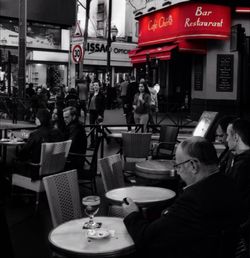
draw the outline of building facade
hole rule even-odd
[[[26,48],[26,83],[32,83],[36,86],[47,84],[50,88],[57,84],[67,84],[68,72],[68,63],[70,56],[70,28],[75,24],[76,16],[76,2],[71,0],[66,0],[62,1],[58,0],[27,0],[27,25]],[[11,86],[18,86],[18,81],[17,77],[18,71],[18,56],[19,34],[18,14],[19,10],[19,0],[0,0],[0,46],[1,54],[0,58],[2,70],[11,80]],[[10,73],[8,69],[12,71]]]
[[[104,81],[108,80],[107,75],[108,74],[107,67],[107,59],[108,51],[107,47],[108,29],[108,20],[109,0],[91,0],[90,7],[90,15],[88,27],[88,38],[84,56],[82,62],[79,66],[79,68],[72,64],[71,69],[71,81],[74,82],[76,77],[84,77],[89,76],[92,78],[97,77],[100,81]],[[136,47],[138,39],[136,31],[137,27],[136,26],[137,22],[134,18],[134,13],[133,15],[134,8],[125,0],[116,1],[112,0],[111,29],[115,27],[117,30],[117,35],[110,38],[112,39],[110,51],[110,63],[112,75],[112,80],[111,85],[113,86],[128,74],[134,73],[134,69],[128,55],[129,51]],[[86,10],[79,5],[78,12],[78,18],[82,31],[84,31],[85,23]],[[82,6],[86,6],[86,1],[81,1]],[[76,69],[80,69],[80,71],[74,70]]]
[[[249,85],[250,64],[249,53],[250,23],[249,8],[246,4],[241,6],[240,1],[232,1],[230,5],[225,1],[210,1],[205,2],[189,1],[158,1],[146,1],[146,5],[138,7],[135,16],[139,24],[138,47],[130,52],[130,57],[139,77],[147,77],[150,83],[159,83],[161,87],[159,96],[162,104],[161,109],[165,111],[172,111],[179,110],[184,107],[189,109],[194,118],[198,118],[203,110],[215,110],[224,113],[248,115],[249,109],[247,104],[250,100]]]

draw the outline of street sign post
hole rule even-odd
[[[82,45],[78,44],[76,45],[72,45],[72,59],[73,63],[78,64],[82,62],[83,58],[83,49]]]

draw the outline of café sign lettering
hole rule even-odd
[[[223,23],[223,19],[220,19],[220,21],[202,21],[202,16],[208,16],[212,15],[213,12],[211,11],[203,11],[202,6],[197,6],[195,14],[195,17],[199,17],[198,18],[193,20],[190,18],[186,18],[185,24],[184,27],[189,27],[194,26],[192,27],[199,26],[203,26],[208,27],[212,26],[214,27],[219,26],[217,27],[222,27]]]
[[[179,39],[197,39],[202,38],[225,39],[229,38],[231,25],[231,12],[230,7],[212,4],[208,4],[185,2],[184,2],[162,9],[139,18],[139,32],[138,45],[141,46],[149,45],[166,42],[175,41]]]

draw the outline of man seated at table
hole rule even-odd
[[[66,107],[63,111],[63,115],[64,121],[66,125],[66,140],[71,139],[72,141],[69,157],[68,158],[71,164],[69,164],[70,168],[77,168],[84,165],[84,160],[81,156],[73,155],[76,154],[84,154],[86,153],[87,143],[87,138],[84,125],[79,121],[79,119],[78,112],[76,108],[72,106],[68,106],[70,107]]]
[[[227,130],[227,139],[226,139],[228,146],[229,150],[233,153],[228,160],[226,165],[225,174],[234,180],[239,191],[241,196],[241,198],[244,202],[247,208],[249,215],[250,213],[250,121],[243,119],[237,119],[228,125]],[[242,229],[247,242],[249,242],[250,236],[250,214],[247,221],[242,225]]]
[[[35,163],[40,163],[41,147],[42,142],[59,142],[64,140],[63,136],[59,130],[52,127],[51,122],[51,116],[50,112],[46,109],[39,109],[36,115],[35,122],[38,127],[34,132],[30,133],[29,137],[27,141],[19,153],[17,162],[15,165],[15,171],[23,175],[30,176],[33,180],[38,179],[39,175],[38,176],[39,169],[31,169],[31,167],[26,165],[28,162]]]
[[[177,172],[186,183],[184,191],[171,207],[163,212],[161,217],[150,223],[144,218],[136,205],[131,199],[127,198],[128,204],[123,204],[125,217],[124,222],[130,234],[134,241],[138,251],[143,253],[145,257],[191,258],[234,257],[234,251],[237,240],[239,225],[243,218],[242,217],[245,213],[240,198],[233,180],[220,173],[218,169],[218,159],[213,145],[208,141],[201,137],[192,137],[185,140],[177,146],[176,157],[176,166]]]

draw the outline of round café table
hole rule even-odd
[[[22,140],[11,140],[6,138],[2,138],[1,140],[0,138],[0,145],[2,148],[1,158],[4,165],[5,164],[6,164],[7,151],[7,147],[13,146],[17,148],[20,146],[24,145],[26,143]]]
[[[170,160],[145,160],[147,161],[137,162],[135,166],[135,172],[138,177],[140,177],[148,179],[161,180],[165,180],[174,179],[175,177],[175,173],[173,169],[174,161]]]
[[[104,238],[98,239],[92,239],[87,236],[88,230],[83,228],[84,223],[90,219],[86,218],[72,220],[64,223],[58,226],[52,230],[49,234],[48,239],[51,246],[58,254],[62,254],[68,257],[115,257],[124,256],[135,252],[135,247],[134,243],[127,230],[123,222],[123,218],[113,217],[101,217],[95,216],[94,221],[102,223],[101,229],[108,230],[110,233],[110,235]]]
[[[169,189],[159,187],[147,186],[131,186],[127,187],[117,188],[109,191],[105,193],[106,198],[111,202],[109,203],[121,205],[123,203],[123,199],[126,197],[130,197],[138,206],[142,207],[146,207],[157,204],[160,204],[169,200],[175,197],[176,193],[173,191]]]

